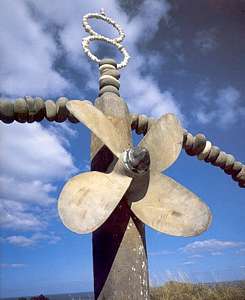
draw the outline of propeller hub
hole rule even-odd
[[[150,163],[150,157],[149,153],[147,149],[143,147],[137,146],[138,147],[133,147],[125,151],[124,154],[123,161],[126,168],[133,172],[133,173],[141,175],[146,173],[149,169]]]

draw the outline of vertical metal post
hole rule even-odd
[[[140,300],[149,299],[149,286],[148,273],[147,254],[145,240],[145,231],[144,224],[135,217],[128,206],[127,199],[123,198],[109,218],[100,228],[93,233],[92,241],[93,245],[94,293],[95,291],[95,299],[104,299],[108,300],[113,299],[117,300],[124,299]],[[105,113],[117,127],[122,135],[126,136],[130,135],[130,120],[127,106],[123,99],[113,92],[104,92],[96,101],[95,106]],[[91,169],[103,172],[108,172],[108,168],[114,164],[114,158],[112,153],[102,143],[97,137],[93,135],[91,145]],[[105,58],[100,64],[109,64],[114,62]]]

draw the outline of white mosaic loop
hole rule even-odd
[[[125,67],[128,63],[130,57],[128,53],[124,47],[120,44],[123,40],[125,38],[125,34],[121,27],[114,21],[110,18],[108,17],[102,12],[101,14],[95,13],[90,13],[84,16],[83,19],[83,26],[86,32],[87,32],[91,35],[82,39],[82,44],[84,51],[88,56],[91,60],[99,64],[101,60],[93,54],[91,52],[89,48],[89,43],[92,41],[102,41],[113,45],[121,52],[124,57],[123,61],[119,64],[117,64],[117,68],[119,69]],[[111,25],[118,31],[119,35],[119,37],[111,39],[104,36],[95,32],[89,24],[87,20],[93,18],[100,19]]]

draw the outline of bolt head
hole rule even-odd
[[[127,168],[128,169],[134,173],[137,174],[141,175],[146,173],[149,169],[150,163],[150,157],[149,153],[147,149],[143,147],[137,146],[138,147],[133,147],[127,150],[126,151],[124,157],[124,163]]]

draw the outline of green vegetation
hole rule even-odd
[[[245,300],[245,281],[235,282],[237,283],[209,284],[211,285],[205,284],[201,284],[183,283],[172,281],[170,281],[163,286],[151,289],[151,300]]]
[[[35,296],[30,298],[30,300],[50,300],[48,298],[42,295],[38,296]],[[19,298],[17,299],[19,300],[29,300],[25,297],[21,297]]]

